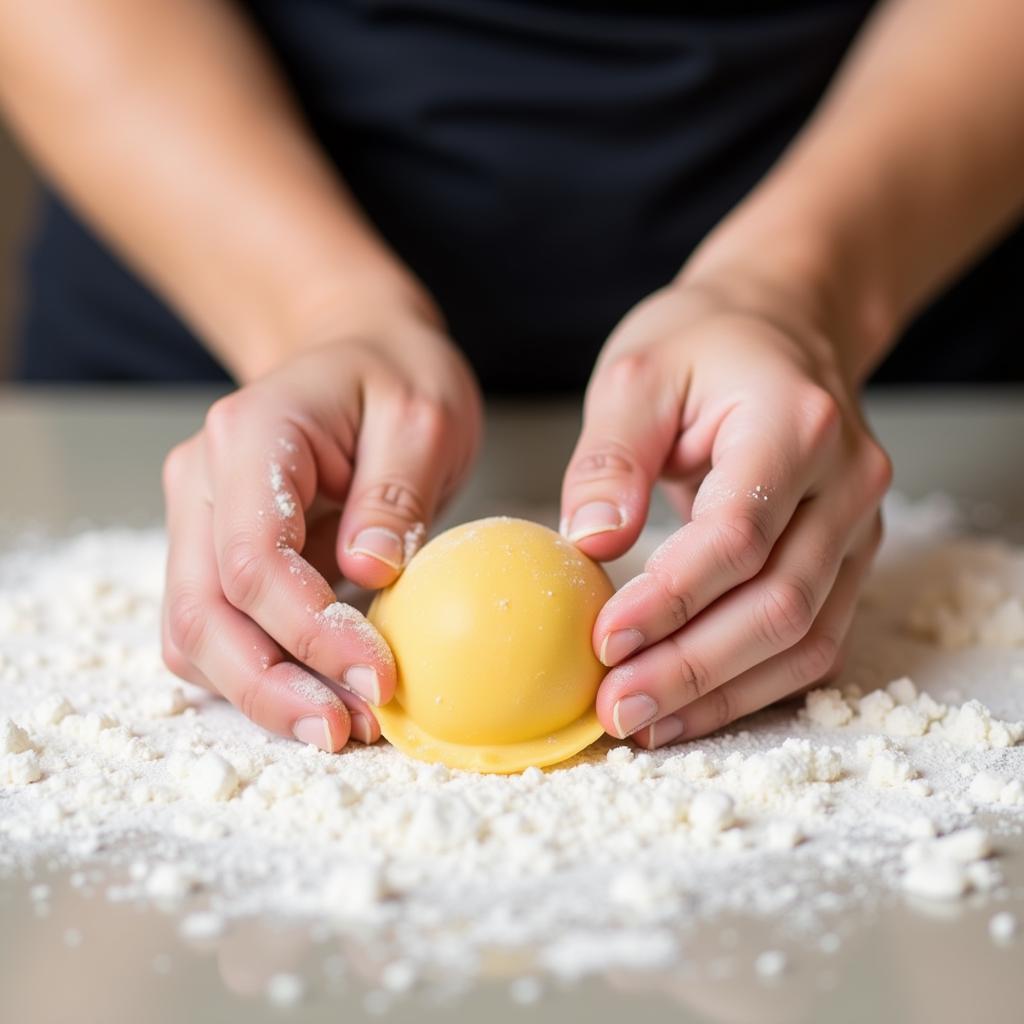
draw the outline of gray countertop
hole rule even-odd
[[[447,1006],[411,999],[385,1017],[398,1022],[437,1016],[462,1021],[520,1019],[613,1021],[631,1013],[652,1021],[899,1021],[1020,1020],[1021,970],[1024,966],[1024,941],[1002,949],[993,945],[985,931],[992,908],[969,901],[937,917],[900,905],[852,923],[839,956],[809,953],[777,984],[758,982],[748,964],[763,946],[763,921],[713,922],[704,931],[705,967],[726,954],[748,965],[726,981],[712,980],[713,970],[692,970],[637,989],[629,977],[612,977],[549,993],[527,1009],[510,1002],[506,980],[490,980]],[[61,1022],[280,1020],[285,1014],[260,998],[268,974],[297,967],[322,972],[315,997],[287,1012],[287,1019],[300,1021],[379,1019],[356,993],[334,994],[322,971],[323,952],[304,929],[272,921],[211,945],[183,943],[171,917],[114,903],[40,864],[33,877],[0,880],[0,1021]],[[166,449],[198,428],[210,393],[121,390],[71,392],[10,390],[0,394],[0,517],[6,530],[28,527],[63,532],[88,524],[149,525],[161,517],[160,465]],[[1008,522],[1024,520],[1024,394],[1016,392],[887,393],[871,398],[870,418],[895,459],[897,488],[914,497],[937,489],[965,498],[981,525],[998,526],[996,511],[1002,509]],[[573,442],[578,412],[572,404],[501,405],[490,416],[486,448],[477,475],[445,517],[452,520],[554,502],[561,468]],[[1024,917],[1024,853],[1013,847],[1002,861],[1019,917]],[[39,917],[28,895],[31,884],[43,878],[54,887],[51,913]]]

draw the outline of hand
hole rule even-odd
[[[582,432],[564,479],[562,531],[589,555],[603,561],[621,555],[636,541],[646,518],[651,488],[660,477],[684,523],[648,560],[644,571],[609,600],[596,621],[592,643],[602,662],[611,668],[598,691],[597,710],[608,733],[651,747],[700,736],[804,688],[835,671],[861,583],[881,536],[879,504],[891,478],[890,462],[862,420],[851,385],[844,378],[828,335],[773,296],[677,282],[638,305],[607,341],[588,388]]]
[[[169,549],[163,620],[163,648],[166,665],[178,676],[221,693],[263,728],[335,752],[352,737],[370,744],[380,736],[371,708],[390,699],[396,683],[394,658],[381,637],[356,610],[337,603],[330,584],[343,576],[359,585],[376,589],[392,582],[422,540],[428,522],[464,478],[477,448],[481,418],[480,400],[469,370],[448,340],[424,318],[409,316],[366,335],[352,335],[310,350],[211,406],[202,430],[170,453],[164,471]]]

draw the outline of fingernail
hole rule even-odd
[[[613,707],[612,718],[618,737],[624,739],[650,723],[657,717],[659,710],[657,702],[647,694],[641,693],[634,693],[617,701]]]
[[[360,713],[353,713],[350,717],[350,735],[357,740],[365,744],[370,744],[372,734],[371,725],[366,716]]]
[[[348,554],[362,554],[376,559],[395,569],[401,569],[404,561],[404,542],[394,531],[381,527],[368,527],[360,531],[353,540],[348,549]]]
[[[645,637],[639,630],[630,628],[611,632],[606,635],[601,646],[600,661],[607,667],[613,666],[639,648],[644,643]]]
[[[371,666],[363,665],[352,665],[344,671],[342,680],[347,687],[362,697],[369,703],[374,706],[381,704],[381,692],[379,680],[376,672]]]
[[[643,745],[649,749],[654,749],[670,743],[680,737],[684,728],[681,720],[675,716],[670,715],[650,725],[643,733]]]
[[[576,542],[590,536],[618,529],[623,525],[624,517],[620,508],[608,502],[593,501],[578,508],[569,521],[565,536],[571,541]]]
[[[299,741],[327,752],[333,752],[334,746],[329,723],[326,718],[318,716],[308,716],[297,720],[293,726],[293,735]]]

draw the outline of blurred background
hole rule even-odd
[[[10,361],[10,341],[18,291],[18,265],[21,241],[25,227],[32,213],[33,185],[30,170],[0,123],[0,379],[7,378]]]

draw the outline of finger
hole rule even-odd
[[[351,721],[351,738],[365,744],[372,744],[378,741],[381,735],[379,724],[373,712],[372,706],[356,693],[344,687],[335,685],[332,689],[342,701],[348,709]]]
[[[631,353],[600,366],[589,388],[585,402],[583,427],[563,481],[561,508],[561,532],[590,556],[603,561],[620,556],[635,542],[647,518],[651,490],[678,434],[684,389],[673,387],[651,354]],[[652,395],[666,395],[662,402],[650,400]]]
[[[191,488],[192,500],[204,500],[204,492],[195,488],[195,478],[202,479],[202,463],[201,444],[197,435],[193,435],[169,452],[163,464],[162,480],[165,497],[165,517],[168,527],[168,536],[172,541],[174,536],[171,526],[175,519],[175,512],[186,488]],[[160,624],[161,630],[161,654],[165,667],[178,678],[216,693],[218,689],[182,652],[171,638],[168,610],[167,589],[173,574],[171,564],[169,543],[165,582],[164,599],[161,606]]]
[[[832,587],[853,535],[852,514],[842,492],[832,492],[829,499],[812,499],[801,506],[760,576],[737,588],[681,630],[609,672],[598,691],[597,709],[603,723],[621,738],[698,699],[761,662],[798,643],[810,629]]]
[[[717,433],[711,469],[699,487],[692,506],[691,519],[655,551],[646,564],[644,572],[609,600],[595,622],[594,647],[602,662],[610,667],[640,648],[656,643],[679,629],[725,593],[754,577],[764,566],[774,546],[823,468],[830,464],[834,447],[834,421],[823,416],[813,432],[794,414],[766,429],[766,412],[744,408],[724,419]]]
[[[634,741],[648,749],[707,735],[745,716],[810,687],[835,674],[842,649],[856,610],[858,594],[877,547],[880,531],[857,552],[844,561],[833,588],[810,632],[800,643],[771,659],[760,664],[687,706],[684,713],[671,713],[634,735]]]
[[[401,402],[381,400],[367,403],[359,440],[354,476],[338,534],[338,562],[345,576],[363,587],[378,588],[391,584],[418,548],[442,496],[442,487],[458,454],[448,415],[437,405],[419,400]]]
[[[165,600],[161,616],[161,651],[164,665],[171,673],[184,681],[217,693],[217,689],[179,649],[171,639],[167,602]]]
[[[390,699],[395,685],[394,658],[380,634],[355,609],[339,603],[326,579],[300,554],[306,540],[304,509],[310,506],[319,485],[333,500],[342,488],[344,471],[336,447],[327,440],[312,437],[289,424],[270,425],[263,417],[242,412],[225,428],[218,421],[206,431],[213,495],[214,542],[221,588],[226,599],[301,663],[329,679],[345,684],[376,706]]]
[[[168,558],[166,612],[169,641],[207,680],[214,681],[218,690],[255,723],[272,732],[293,737],[327,751],[339,750],[349,738],[352,719],[342,700],[310,672],[286,660],[283,651],[255,623],[228,603],[222,593],[213,548],[213,527],[210,507],[201,499],[194,498],[178,505],[169,524],[171,539]]]
[[[303,559],[332,586],[341,581],[342,575],[337,562],[336,543],[340,518],[340,510],[322,510],[316,513],[312,508],[307,514],[306,535],[301,554]]]

